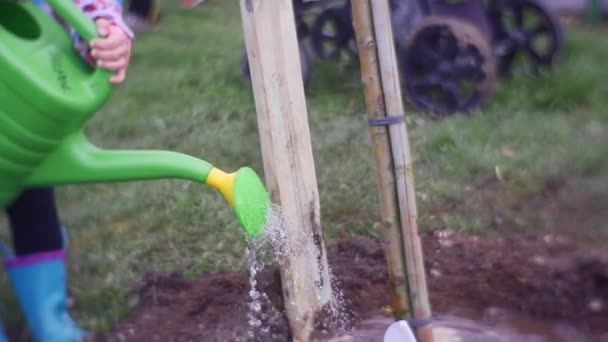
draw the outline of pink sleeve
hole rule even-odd
[[[122,16],[122,9],[119,3],[114,0],[75,0],[75,4],[89,17],[94,20],[101,18],[105,18],[122,29],[131,39],[135,36],[132,31],[126,24]]]

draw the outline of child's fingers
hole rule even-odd
[[[116,72],[110,79],[111,84],[117,84],[121,83],[125,80],[130,51],[130,42],[123,31],[119,28],[114,26],[111,22],[102,18],[96,21],[97,31],[100,37],[92,40],[90,44],[92,56],[97,60],[97,66],[106,70]]]
[[[111,34],[106,37],[94,39],[91,43],[91,47],[94,49],[103,50],[115,49],[119,46],[124,44],[125,38],[123,35],[117,34]]]
[[[119,59],[114,61],[98,60],[98,65],[103,68],[110,71],[117,71],[126,67],[127,66],[127,62],[125,58],[121,58]]]
[[[128,53],[128,45],[122,44],[114,49],[107,50],[103,49],[98,49],[96,48],[91,51],[93,57],[99,60],[108,61],[113,61],[118,60],[125,57]]]
[[[110,32],[110,27],[111,23],[108,19],[101,18],[95,21],[96,25],[98,34],[103,37],[106,37]]]
[[[126,76],[126,68],[122,68],[114,75],[110,78],[110,83],[115,84],[117,84],[121,83],[125,80]]]

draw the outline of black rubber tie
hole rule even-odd
[[[432,315],[431,317],[422,319],[418,319],[406,320],[411,328],[415,330],[416,329],[423,327],[431,323],[432,323],[433,319]]]
[[[398,124],[405,122],[405,116],[403,115],[399,115],[397,116],[388,116],[381,118],[377,118],[369,119],[368,121],[370,126],[374,127],[383,126],[387,126],[391,125]]]

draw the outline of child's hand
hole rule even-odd
[[[118,84],[123,82],[126,76],[126,71],[129,63],[131,51],[131,39],[123,30],[106,19],[97,19],[96,23],[98,34],[102,37],[93,40],[91,43],[91,54],[97,62],[98,66],[107,70],[116,72],[110,79],[110,83]]]

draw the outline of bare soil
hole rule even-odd
[[[492,308],[501,308],[524,315],[550,321],[565,321],[590,336],[608,332],[608,259],[605,252],[583,249],[564,236],[549,234],[490,239],[444,231],[436,231],[422,236],[433,311],[437,314],[449,314],[462,310],[482,314]],[[188,281],[178,275],[150,276],[138,290],[139,302],[127,318],[118,324],[112,333],[98,339],[110,341],[247,341],[248,274],[212,273]],[[389,305],[388,277],[381,242],[368,237],[359,236],[341,240],[329,247],[328,253],[334,276],[339,282],[355,324],[364,319],[382,314],[384,307]],[[279,274],[276,269],[269,269],[259,275],[259,288],[267,294],[275,308],[282,308]],[[289,341],[286,318],[268,322],[277,341]]]
[[[479,322],[491,322],[502,311],[519,318],[547,322],[547,327],[564,323],[576,330],[576,341],[608,341],[608,250],[590,237],[601,235],[577,233],[577,227],[588,232],[591,225],[602,224],[608,210],[606,196],[580,191],[581,187],[577,180],[549,181],[541,193],[511,206],[498,203],[500,190],[494,185],[485,184],[482,188],[492,190],[478,192],[484,211],[505,217],[526,216],[531,212],[538,213],[537,229],[498,236],[480,236],[454,232],[442,227],[421,235],[433,314],[438,315],[465,315]],[[151,275],[135,288],[133,296],[139,300],[126,318],[117,324],[111,333],[96,339],[102,341],[251,341],[247,336],[250,330],[247,319],[249,282],[247,273],[218,273],[206,273],[195,279],[186,279],[179,275]],[[345,306],[355,329],[367,320],[389,315],[386,309],[390,304],[387,270],[381,241],[367,236],[343,237],[328,247],[328,257],[334,278],[347,301]],[[260,341],[290,341],[287,320],[281,310],[283,306],[278,269],[269,267],[258,274],[258,289],[267,294],[271,307],[266,303],[263,310],[277,314],[263,322],[268,331]],[[318,320],[316,337],[334,328],[322,315]],[[502,220],[498,230],[507,229],[511,222]],[[364,341],[381,341],[381,335]],[[450,206],[449,211],[464,210],[456,206]]]

